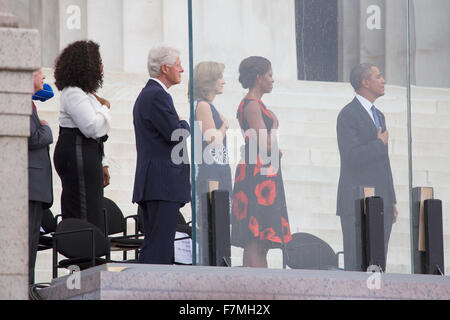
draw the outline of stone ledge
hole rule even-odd
[[[0,92],[0,114],[4,114],[31,115],[32,110],[31,101],[31,94],[27,93],[8,93]]]
[[[6,28],[0,28],[0,70],[25,70],[32,71],[38,69],[41,65],[40,41],[39,32],[36,30],[28,29]]]
[[[2,93],[18,93],[29,94],[31,100],[33,89],[33,73],[30,71],[18,71],[4,70],[0,70],[0,87]]]
[[[31,116],[27,115],[2,114],[1,113],[0,120],[0,136],[5,137],[5,136],[12,137],[28,137],[30,134],[30,117]]]
[[[16,275],[6,274],[0,274],[0,300],[15,300],[19,297],[23,299],[28,296],[28,274],[26,273],[22,275],[14,274]]]
[[[118,299],[134,299],[139,300],[154,299],[158,300],[173,299],[182,300],[186,299],[193,300],[200,299],[237,300],[255,299],[268,300],[291,299],[437,299],[450,300],[450,278],[442,276],[393,274],[381,274],[380,289],[368,290],[367,281],[371,274],[360,272],[296,270],[209,267],[197,266],[173,266],[126,264],[110,264],[89,269],[81,272],[81,286],[79,290],[68,290],[66,283],[68,276],[54,279],[51,286],[39,292],[44,299],[97,299],[101,300]]]

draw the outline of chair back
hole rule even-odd
[[[57,223],[56,219],[50,209],[47,209],[43,211],[41,225],[44,231],[44,234],[49,234],[47,233],[55,232],[56,230]]]
[[[114,201],[104,196],[103,201],[103,207],[107,210],[106,214],[108,223],[108,235],[125,232],[126,228],[126,221],[123,214],[121,210]]]
[[[93,246],[92,239],[94,239],[95,245],[95,256],[100,257],[109,254],[109,241],[98,227],[84,220],[72,218],[65,218],[57,225],[54,237],[56,240],[56,250],[68,258],[84,258],[91,257]]]
[[[296,233],[292,235],[292,239],[286,246],[286,265],[294,269],[308,269],[312,270],[316,269],[325,270],[338,268],[338,257],[330,245],[323,240],[311,234],[305,233]]]

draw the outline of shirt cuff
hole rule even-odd
[[[109,164],[106,157],[104,156],[102,159],[102,167],[109,167]]]

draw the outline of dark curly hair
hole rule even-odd
[[[264,75],[270,70],[271,66],[271,62],[267,59],[263,57],[259,56],[251,56],[246,58],[240,63],[239,68],[239,81],[244,89],[248,89],[252,88],[255,82],[258,75]]]
[[[72,86],[81,88],[85,93],[93,93],[103,85],[103,73],[102,62],[99,50],[99,46],[96,42],[90,41],[77,41],[70,44],[63,50],[56,60],[54,74],[56,87],[61,91],[66,87]]]

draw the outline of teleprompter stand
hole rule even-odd
[[[362,234],[362,248],[363,252],[362,255],[363,269],[364,271],[368,270],[384,272],[386,265],[385,247],[384,240],[384,218],[383,201],[382,197],[372,196],[364,199],[364,207],[362,211],[361,225],[362,229],[361,236]]]
[[[443,233],[442,204],[441,200],[433,199],[434,196],[433,187],[415,187],[413,190],[413,208],[412,212],[413,238],[413,253],[414,273],[419,274],[433,274],[444,275]]]
[[[230,211],[229,192],[224,190],[213,190],[210,195],[209,225],[210,261],[211,265],[216,266],[231,266],[231,257],[230,234]]]

